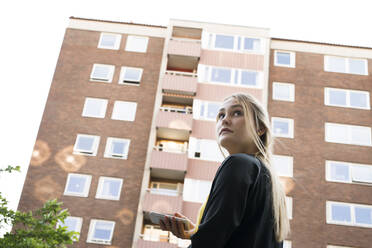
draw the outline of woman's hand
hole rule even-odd
[[[181,221],[177,221],[174,217],[171,218],[165,217],[165,221],[160,220],[160,228],[163,230],[172,232],[176,237],[183,239],[190,239],[191,235],[195,233],[195,224],[190,221],[187,217],[177,212],[174,216],[177,217],[186,219],[188,222],[186,226],[188,226],[187,230],[185,230],[184,225]]]

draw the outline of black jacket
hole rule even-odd
[[[270,176],[268,171],[261,161],[250,155],[240,153],[231,155],[225,159],[217,171],[212,184],[208,200],[197,232],[191,236],[191,245],[187,248],[283,248],[283,242],[277,242],[275,238],[272,209],[272,197]]]

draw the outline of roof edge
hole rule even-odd
[[[104,22],[109,23],[124,24],[140,26],[151,27],[158,28],[162,28],[166,29],[168,27],[164,26],[156,25],[144,24],[129,22],[113,21],[97,19],[86,18],[70,16],[69,19],[82,20],[87,21]]]

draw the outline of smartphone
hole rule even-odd
[[[149,212],[148,217],[149,215],[149,218],[152,223],[160,225],[160,220],[165,220],[165,216],[167,216],[169,218],[173,218],[173,216],[171,215],[167,215],[155,212]],[[186,219],[177,217],[174,217],[176,220],[182,222],[184,225],[185,230],[188,230],[188,221]]]

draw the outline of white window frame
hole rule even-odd
[[[294,138],[294,119],[288,118],[276,117],[272,117],[271,120],[272,126],[272,130],[273,134],[275,137],[290,138]],[[277,121],[283,121],[288,123],[288,134],[275,134],[274,126],[274,122]]]
[[[217,116],[214,118],[208,118],[208,113],[209,105],[212,104],[216,104],[220,106],[222,105],[222,102],[208,101],[201,100],[197,99],[194,99],[193,104],[193,118],[199,120],[211,121],[215,122]],[[202,117],[200,114],[201,111],[200,110],[203,105],[204,107],[204,114]]]
[[[141,36],[132,35],[128,35],[126,42],[125,51],[134,52],[146,53],[147,51],[148,44],[149,40],[149,37]],[[135,42],[134,39],[138,39],[138,38],[146,40],[146,44],[144,48],[138,49],[134,49],[130,47],[133,41],[134,42]]]
[[[115,67],[114,65],[100,64],[93,64],[92,70],[90,76],[90,81],[96,82],[100,82],[111,83],[112,81],[115,69]],[[96,69],[96,67],[100,67],[99,66],[103,67],[107,67],[109,70],[108,77],[106,78],[94,78],[94,73]]]
[[[291,248],[292,246],[292,241],[288,240],[284,240],[283,243],[283,248]]]
[[[119,78],[119,82],[117,83],[124,85],[130,85],[139,86],[141,82],[143,73],[143,68],[132,67],[124,66],[122,67],[121,68],[120,76]],[[124,76],[127,69],[129,69],[136,70],[141,72],[139,78],[135,81],[130,81],[134,83],[126,82],[124,82]],[[136,83],[137,82],[139,83]]]
[[[110,33],[101,33],[98,45],[98,48],[105,49],[118,50],[120,48],[121,36],[120,34]],[[115,36],[115,43],[113,47],[109,46],[104,46],[106,45],[101,44],[104,36],[106,35],[109,36]]]
[[[64,193],[64,195],[80,197],[88,197],[89,193],[90,186],[92,178],[92,176],[90,175],[73,173],[69,173],[67,176],[65,188]],[[68,191],[68,187],[70,182],[70,178],[72,177],[78,177],[85,178],[86,181],[85,182],[84,189],[82,193],[72,192]]]
[[[368,77],[368,61],[367,59],[357,58],[344,57],[340,56],[335,56],[325,55],[324,58],[324,71],[330,72],[343,73],[358,75],[367,75]],[[330,68],[330,64],[329,62],[331,57],[344,59],[345,65],[345,72],[333,71]],[[354,73],[350,72],[350,60],[357,60],[364,61],[365,69],[364,68],[365,73],[364,74]]]
[[[77,134],[77,137],[74,146],[73,150],[73,154],[77,154],[89,156],[96,156],[98,149],[100,138],[100,136],[91,135],[83,134]],[[77,147],[78,142],[79,138],[85,138],[83,137],[88,137],[94,139],[91,151],[85,150],[79,150]]]
[[[370,96],[368,91],[353,90],[349,90],[337,88],[332,88],[326,87],[325,89],[324,87],[325,93],[324,92],[325,96],[324,102],[325,100],[325,105],[332,106],[340,107],[349,108],[361,109],[370,110]],[[351,106],[350,103],[350,93],[353,93],[351,92],[356,92],[358,93],[365,94],[367,98],[367,106],[363,107],[359,107]],[[331,89],[333,91],[341,91],[346,93],[346,105],[331,104],[329,101],[330,97],[330,93]]]
[[[95,98],[86,97],[85,100],[85,101],[82,114],[83,117],[103,118],[104,118],[106,113],[108,101],[107,99]],[[94,115],[90,115],[87,113],[88,109],[88,107],[89,101],[93,101],[100,102],[101,106],[100,107],[100,114],[95,116]]]
[[[327,248],[354,248],[349,246],[344,246],[332,245],[327,245]]]
[[[293,198],[288,196],[285,197],[287,209],[288,218],[291,220],[293,219]]]
[[[96,196],[94,196],[98,199],[113,200],[120,200],[120,197],[123,183],[123,179],[119,178],[109,177],[100,176],[102,177],[99,177],[98,188],[97,186]],[[104,181],[107,180],[116,181],[120,182],[118,193],[118,195],[117,196],[103,195],[103,191]]]
[[[202,48],[205,49],[221,51],[227,51],[239,53],[247,53],[260,54],[264,53],[265,43],[264,39],[257,37],[252,37],[236,35],[227,34],[219,33],[211,33],[204,31],[202,33]],[[232,49],[215,47],[216,35],[220,35],[233,37],[233,47]],[[244,38],[260,40],[259,41],[260,45],[259,44],[259,49],[251,49],[253,50],[244,49]],[[238,45],[238,41],[240,38],[240,48]]]
[[[284,158],[288,160],[288,165],[285,166],[288,168],[289,172],[285,174],[281,174],[277,168],[277,166],[275,166],[276,171],[279,176],[288,177],[293,177],[293,158],[292,156],[282,155],[275,155],[277,154],[273,155],[273,163],[275,158],[280,158],[278,159],[282,158],[282,159]]]
[[[272,92],[273,100],[285,101],[294,102],[295,100],[295,85],[291,83],[275,82],[273,82],[272,87]],[[289,98],[287,99],[281,98],[275,95],[276,91],[276,86],[285,86],[289,87]]]
[[[122,101],[115,101],[111,117],[111,119],[115,120],[126,121],[135,121],[136,112],[137,108],[137,104],[136,102]],[[121,118],[120,113],[122,113],[122,111],[119,111],[120,107],[121,107],[126,104],[124,112],[129,112],[128,109],[133,112],[130,113],[131,116],[128,116],[131,118]],[[126,107],[130,106],[129,107],[129,108]]]
[[[277,50],[275,50],[274,53],[274,66],[285,67],[291,68],[295,68],[296,66],[296,53],[291,51]],[[277,60],[277,53],[289,53],[290,57],[290,64],[288,65],[283,64],[279,64]]]
[[[130,139],[120,138],[112,137],[108,137],[107,139],[105,151],[104,153],[104,157],[108,158],[123,159],[127,159],[128,157],[130,143]],[[127,144],[125,147],[124,153],[120,156],[119,154],[112,154],[111,151],[110,153],[112,144],[114,141],[121,142],[126,142]]]
[[[150,188],[149,190],[151,194],[155,194],[173,196],[179,196],[181,192],[182,194],[183,184],[181,183],[170,183],[158,181],[152,181],[150,184]],[[176,187],[176,189],[172,190],[171,189],[167,189],[160,187],[162,185],[171,185]],[[158,187],[154,187],[154,184],[158,185],[156,186]]]
[[[326,165],[326,180],[332,182],[346,183],[353,184],[361,184],[365,185],[372,186],[372,181],[370,182],[353,181],[353,168],[359,166],[357,167],[362,167],[370,170],[372,174],[372,163],[371,165],[355,163],[339,161],[336,161],[326,160],[325,167]],[[347,166],[348,168],[349,177],[348,180],[341,180],[333,179],[331,176],[331,168],[332,164],[341,164]]]
[[[78,220],[77,221],[77,225],[74,230],[70,230],[72,231],[80,233],[73,236],[73,237],[77,239],[76,241],[78,241],[80,237],[81,230],[83,219],[81,217],[67,216],[64,221],[64,222],[69,218]],[[66,223],[61,223],[60,221],[58,222],[57,223],[57,228],[61,226],[63,227],[66,226],[66,227],[68,226],[64,224]]]
[[[244,69],[239,69],[226,67],[214,66],[199,64],[198,67],[198,82],[201,83],[205,83],[217,85],[230,86],[238,87],[243,88],[247,88],[262,89],[263,81],[263,72],[261,71],[250,70]],[[230,81],[228,82],[221,82],[213,81],[212,78],[212,70],[214,69],[219,69],[230,70],[231,74]],[[256,81],[256,85],[246,85],[242,84],[241,78],[242,72],[246,72],[245,71],[249,72],[253,72],[257,73]]]
[[[113,235],[115,227],[115,223],[114,221],[110,221],[97,219],[91,219],[89,227],[89,230],[87,240],[86,242],[89,243],[103,244],[107,245],[111,245]],[[109,240],[99,239],[94,239],[93,234],[94,236],[94,232],[97,222],[109,223],[113,225],[112,226],[110,238]]]
[[[327,142],[341,144],[357,145],[364,146],[372,146],[372,138],[371,127],[361,126],[344,124],[334,123],[325,122],[325,141]],[[328,128],[331,128],[332,126],[335,127],[335,126],[339,126],[346,127],[347,129],[346,137],[344,142],[333,141],[329,136],[327,133]],[[369,144],[365,144],[357,143],[352,142],[352,128],[362,128],[368,130],[369,130]]]
[[[358,204],[342,202],[328,201],[326,201],[326,213],[327,219],[326,217],[327,224],[345,225],[350,226],[364,227],[368,228],[372,228],[372,224],[366,224],[356,223],[355,216],[355,207],[359,207],[370,208],[372,211],[372,205]],[[351,220],[350,222],[342,221],[338,221],[332,220],[332,204],[343,205],[350,207],[351,216]]]

